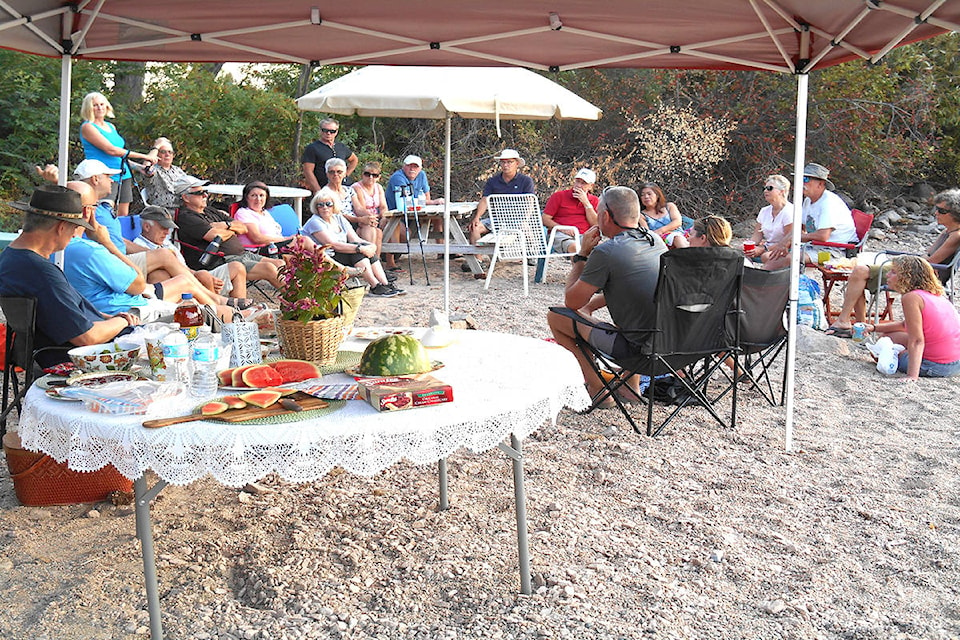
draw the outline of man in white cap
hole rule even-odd
[[[477,240],[490,231],[489,218],[484,217],[488,205],[487,196],[495,194],[511,194],[536,193],[533,179],[519,171],[524,164],[523,159],[515,149],[505,149],[494,159],[498,160],[501,171],[487,180],[476,212],[468,224],[469,239],[472,244],[476,244]]]
[[[596,173],[588,168],[581,168],[574,176],[572,188],[558,191],[551,195],[546,204],[542,216],[544,226],[549,230],[558,225],[577,227],[581,235],[597,223],[597,212],[598,198],[591,193],[596,180]],[[563,253],[574,252],[574,237],[562,231],[557,231],[553,251]]]
[[[425,204],[432,205],[444,204],[443,197],[431,199],[430,186],[426,174],[422,169],[422,160],[419,156],[411,154],[404,158],[402,166],[391,175],[385,190],[385,195],[388,209],[393,210],[399,209],[400,205],[397,201],[397,194],[399,189],[407,189],[406,194],[416,199],[423,194],[425,200]],[[387,254],[383,256],[385,269],[392,270],[397,269],[394,254]],[[405,231],[400,224],[396,237],[387,241],[400,242],[405,240]],[[442,222],[437,230],[442,233]]]
[[[87,159],[78,164],[74,172],[75,178],[91,186],[97,198],[96,217],[98,224],[107,228],[111,240],[122,256],[122,260],[141,272],[148,282],[155,283],[179,276],[191,276],[190,270],[179,262],[169,251],[149,250],[126,239],[122,233],[122,224],[130,224],[127,218],[118,217],[114,211],[110,194],[113,183],[111,177],[120,171],[108,168],[101,160]]]
[[[58,346],[83,346],[108,342],[140,321],[135,315],[125,312],[112,316],[103,315],[69,283],[64,274],[49,258],[54,252],[63,251],[75,234],[78,227],[93,230],[93,207],[84,207],[79,193],[58,185],[41,185],[34,192],[29,203],[10,203],[24,212],[21,234],[0,254],[0,295],[31,297],[37,300],[35,348]],[[46,367],[69,360],[65,351],[43,351],[36,355],[38,364]]]

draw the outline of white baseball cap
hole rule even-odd
[[[580,179],[589,184],[594,184],[596,181],[596,175],[594,171],[588,168],[582,168],[575,174],[575,179]]]
[[[115,175],[121,173],[120,170],[108,168],[102,161],[94,159],[85,159],[77,165],[74,171],[74,176],[79,180],[85,180],[96,175]]]
[[[403,161],[403,165],[415,164],[416,165],[422,167],[422,161],[420,157],[412,154],[405,157]]]

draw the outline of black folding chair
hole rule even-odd
[[[3,375],[2,408],[0,408],[0,437],[6,433],[7,418],[14,407],[21,411],[21,400],[41,371],[35,362],[36,354],[46,351],[67,351],[69,347],[57,346],[34,349],[34,342],[36,311],[36,299],[31,297],[0,297],[0,307],[6,320],[7,328],[5,347],[5,363]],[[24,380],[21,387],[16,371],[18,367],[24,371]]]
[[[775,392],[770,373],[773,365],[785,350],[788,335],[785,313],[789,297],[790,279],[790,268],[772,271],[755,268],[746,268],[743,273],[741,289],[740,340],[742,360],[740,368],[740,383],[748,382],[773,406],[782,405],[784,401],[786,370],[784,365],[779,394]],[[730,384],[714,398],[715,402],[734,389],[733,376],[727,367],[719,370],[726,376]]]
[[[727,248],[686,248],[661,255],[659,277],[654,299],[655,326],[635,331],[621,332],[633,347],[628,354],[615,356],[602,352],[578,335],[577,344],[605,386],[594,398],[589,412],[611,397],[636,432],[641,432],[626,403],[618,393],[633,375],[648,375],[651,380],[641,400],[647,405],[646,434],[656,436],[688,405],[700,405],[722,426],[734,426],[736,421],[736,387],[733,388],[729,422],[720,416],[707,391],[711,379],[722,364],[721,354],[732,359],[737,371],[739,343],[739,297],[743,260],[742,252]],[[682,389],[677,405],[654,430],[653,406],[656,401],[654,377],[670,373]],[[577,325],[596,326],[590,320],[567,308],[555,307],[550,310],[570,318]],[[625,393],[633,395],[627,386]]]

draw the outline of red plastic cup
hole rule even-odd
[[[756,247],[755,243],[751,240],[743,242],[743,251],[748,254],[753,252]]]

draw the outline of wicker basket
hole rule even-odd
[[[337,316],[328,319],[305,322],[277,319],[277,331],[284,357],[310,361],[320,365],[332,364],[336,360],[338,349],[344,338],[343,329],[343,316]]]
[[[8,432],[3,439],[3,448],[17,498],[24,506],[46,506],[98,502],[106,500],[112,492],[119,491],[128,493],[133,491],[133,483],[117,471],[111,464],[93,472],[79,472],[68,469],[66,462],[58,463],[48,455],[21,449],[18,435]]]

